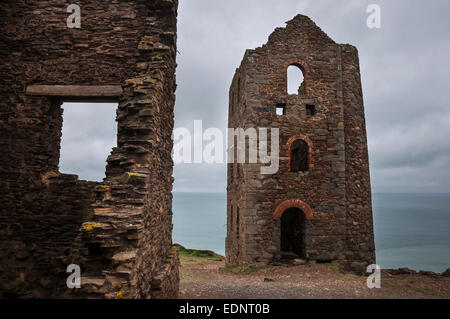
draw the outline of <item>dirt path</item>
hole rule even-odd
[[[334,267],[324,264],[289,266],[284,265],[272,266],[254,270],[247,274],[235,273],[232,269],[226,268],[224,261],[216,261],[205,258],[190,257],[182,256],[180,274],[181,280],[179,297],[188,299],[205,298],[248,298],[252,299],[275,298],[389,298],[450,298],[450,277],[435,277],[423,275],[391,275],[383,270],[380,289],[368,289],[366,285],[366,277],[362,277],[351,274],[345,274],[340,272]]]

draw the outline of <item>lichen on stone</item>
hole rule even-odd
[[[81,230],[88,232],[92,231],[95,227],[97,227],[101,225],[101,223],[91,222],[87,222],[89,223],[84,223],[81,228],[83,229]]]
[[[122,299],[123,297],[124,292],[125,292],[123,288],[121,288],[119,292],[116,293],[117,298]]]

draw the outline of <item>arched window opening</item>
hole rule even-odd
[[[305,87],[304,76],[302,69],[299,66],[295,65],[290,65],[287,69],[287,88],[288,94],[297,94],[301,95],[306,93]]]
[[[295,172],[303,171],[307,171],[308,169],[308,146],[306,142],[302,140],[298,139],[291,144],[290,155],[290,171]]]

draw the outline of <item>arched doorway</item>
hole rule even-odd
[[[280,246],[281,254],[282,258],[305,258],[305,215],[302,210],[296,207],[292,207],[285,210],[281,216],[280,233]]]
[[[273,215],[274,220],[280,220],[280,251],[282,259],[289,258],[306,258],[306,244],[305,240],[306,228],[306,220],[313,220],[313,212],[310,206],[301,200],[297,199],[289,199],[280,203],[276,208]]]

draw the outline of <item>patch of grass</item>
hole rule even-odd
[[[230,267],[231,272],[235,274],[246,274],[262,269],[267,267],[267,265],[249,264],[251,265],[246,265],[234,267]]]
[[[340,266],[339,262],[338,261],[334,261],[327,264],[327,265],[333,269],[334,271],[338,271]]]
[[[223,256],[219,255],[212,251],[208,250],[202,250],[188,249],[178,244],[173,245],[179,247],[179,255],[183,257],[191,257],[202,258],[206,258],[210,260],[221,261],[223,257]]]
[[[205,281],[207,281],[209,278],[205,276],[201,275],[198,275],[191,274],[187,275],[182,275],[180,279],[180,283],[186,285],[193,284]]]
[[[198,261],[199,260],[194,260],[184,256],[180,256],[180,264],[183,265],[203,265],[203,263]]]
[[[345,276],[351,278],[358,278],[358,279],[362,277],[360,276],[359,276],[356,274],[352,272],[348,272],[350,273],[346,273]]]

